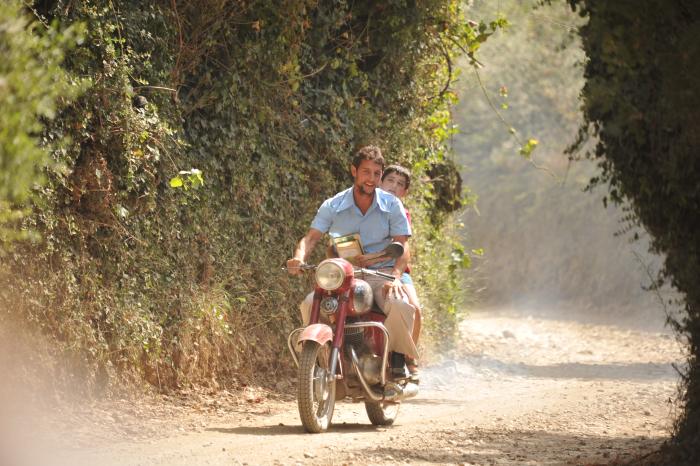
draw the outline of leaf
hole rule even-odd
[[[129,211],[125,208],[123,206],[119,205],[118,207],[117,205],[117,211],[119,216],[124,219],[128,217],[129,213]]]
[[[520,148],[519,152],[521,156],[525,158],[530,159],[532,155],[532,153],[535,149],[539,142],[537,139],[531,138],[530,138],[524,146]]]
[[[173,178],[172,178],[169,183],[171,188],[178,188],[183,186],[183,179],[178,176]]]

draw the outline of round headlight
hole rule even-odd
[[[319,287],[325,290],[330,291],[338,289],[343,283],[345,279],[345,273],[342,267],[338,264],[332,261],[324,261],[317,267],[315,275],[316,277],[316,281]]]

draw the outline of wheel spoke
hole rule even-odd
[[[300,362],[299,409],[304,427],[310,432],[320,432],[326,430],[332,418],[335,400],[335,380],[329,379],[329,365],[330,343],[321,346],[314,342],[308,342],[303,346]]]

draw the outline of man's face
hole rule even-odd
[[[369,160],[362,160],[358,168],[351,166],[351,173],[354,179],[354,186],[359,192],[361,194],[370,196],[374,194],[375,189],[379,184],[381,180],[382,170],[382,166],[379,164]]]
[[[395,172],[387,174],[381,182],[380,188],[394,195],[399,198],[403,198],[406,194],[407,190],[406,183],[407,185],[405,176]]]

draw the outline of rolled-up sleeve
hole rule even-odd
[[[391,237],[400,236],[412,236],[411,227],[408,221],[405,209],[400,200],[396,199],[392,206],[390,211],[389,222],[390,226],[389,233]]]
[[[311,224],[311,228],[321,231],[322,233],[326,233],[329,231],[332,221],[332,209],[330,199],[323,202],[319,208],[315,217]]]

